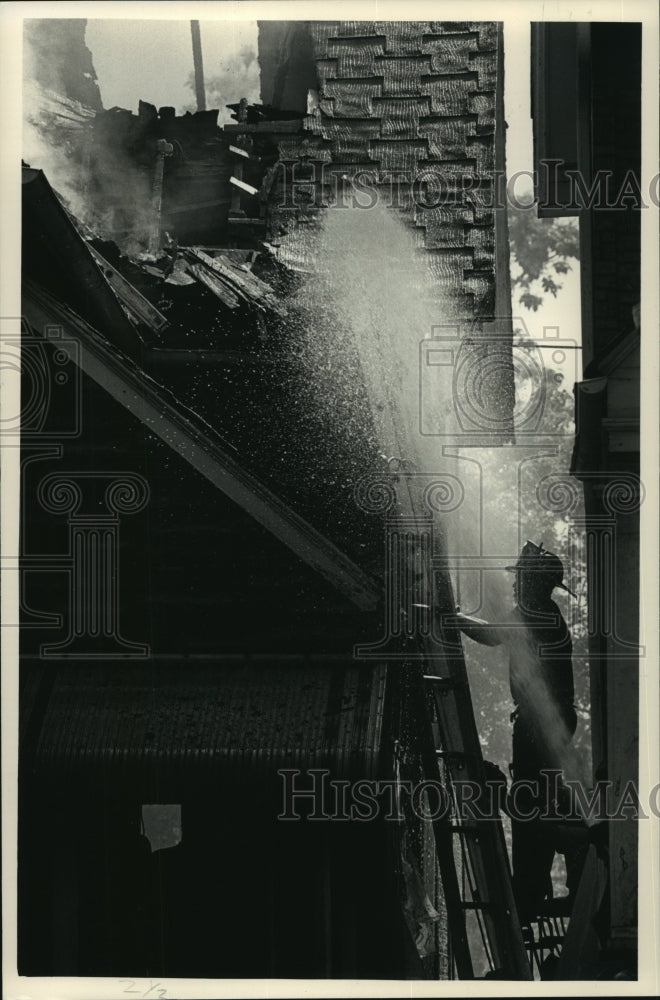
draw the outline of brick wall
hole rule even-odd
[[[358,175],[415,230],[417,245],[427,251],[426,260],[434,294],[453,303],[458,315],[491,318],[496,309],[496,260],[508,283],[508,248],[506,241],[496,250],[493,173],[496,166],[497,144],[504,148],[500,101],[502,46],[498,24],[489,22],[373,22],[309,22],[309,59],[315,63],[318,81],[318,107],[305,118],[305,131],[280,143],[280,154],[290,165],[312,160],[326,164],[336,174],[352,178]],[[303,213],[281,212],[281,185],[271,191],[272,219],[285,256],[295,241],[295,254],[309,259],[313,254],[313,237],[309,231],[310,217],[324,202],[310,203]],[[269,33],[276,35],[280,61],[277,67],[278,88],[294,100],[296,74],[302,86],[310,74],[300,74],[301,56],[299,47],[287,78],[287,52],[280,23],[260,23],[260,50],[267,52]],[[262,61],[262,96],[276,95],[268,77],[275,74],[275,63]],[[324,199],[332,198],[333,179],[323,185]],[[307,235],[303,237],[298,226],[302,220]]]

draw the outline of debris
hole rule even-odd
[[[87,246],[113,291],[128,314],[135,321],[142,322],[154,331],[161,330],[169,324],[167,318],[154,306],[113,266],[88,242]],[[145,268],[152,274],[160,274],[156,268]]]
[[[244,266],[234,264],[224,255],[211,256],[198,248],[188,248],[181,250],[189,272],[195,276],[228,305],[233,309],[238,307],[239,303],[250,305],[262,310],[268,309],[279,315],[283,315],[285,310],[268,284],[260,279]]]
[[[190,285],[195,283],[195,279],[188,274],[186,270],[186,263],[180,259],[177,259],[170,274],[164,279],[165,283],[180,286]]]

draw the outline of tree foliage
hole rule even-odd
[[[530,195],[526,200],[521,199],[518,205],[510,204],[508,210],[509,235],[512,260],[511,280],[513,289],[520,291],[519,300],[525,308],[536,312],[542,303],[544,294],[550,294],[555,298],[562,287],[558,277],[566,274],[572,269],[571,260],[579,260],[579,233],[576,219],[538,219],[533,199]]]

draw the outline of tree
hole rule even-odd
[[[529,195],[516,205],[510,204],[508,210],[509,236],[513,264],[511,278],[512,287],[520,290],[519,300],[525,308],[536,312],[544,299],[539,291],[556,297],[563,285],[557,281],[557,276],[568,273],[571,269],[570,260],[579,260],[579,233],[576,219],[539,219],[536,214],[533,197]]]

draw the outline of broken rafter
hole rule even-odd
[[[230,183],[252,195],[256,195],[260,192],[258,189],[239,178],[235,176],[230,176]]]
[[[222,126],[225,132],[232,134],[273,133],[296,133],[302,131],[303,117],[302,113],[300,119],[284,120],[275,119],[254,123],[229,123]]]
[[[157,331],[167,326],[170,321],[154,306],[118,271],[88,242],[87,246],[113,291],[117,296],[132,320],[145,323],[150,329]]]
[[[156,253],[160,250],[161,242],[161,217],[165,161],[165,157],[173,154],[173,146],[169,143],[162,139],[157,141],[157,151],[152,192],[152,215],[148,246],[150,253]]]
[[[230,283],[221,280],[218,276],[214,274],[212,269],[208,267],[202,262],[186,261],[186,270],[196,279],[207,288],[229,308],[233,310],[238,308],[242,300],[231,287]]]
[[[230,204],[230,198],[218,198],[208,201],[204,201],[172,207],[168,207],[162,214],[167,217],[173,216],[178,214],[198,211],[202,209],[217,208]]]
[[[181,251],[188,271],[199,280],[231,308],[235,309],[241,302],[262,310],[267,309],[280,315],[284,315],[284,309],[269,285],[243,266],[237,266],[227,258],[222,256],[211,257],[199,248],[187,248]]]

